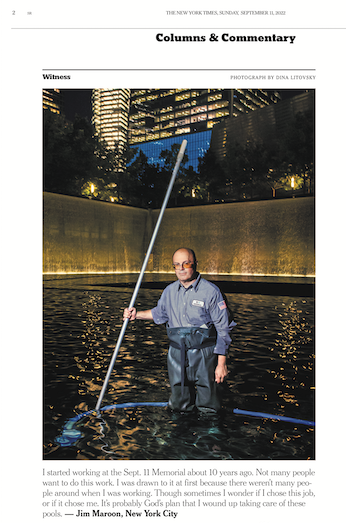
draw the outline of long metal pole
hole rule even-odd
[[[142,281],[147,264],[163,217],[175,180],[181,161],[182,161],[187,144],[187,140],[183,140],[179,151],[174,169],[171,178],[166,194],[154,231],[145,257],[137,282],[128,308],[130,308],[134,306]],[[123,323],[116,346],[113,353],[112,357],[106,376],[96,407],[96,411],[99,411],[114,365],[123,339],[129,319],[127,317]]]

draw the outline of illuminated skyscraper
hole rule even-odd
[[[181,142],[183,137],[187,139],[188,145],[186,150],[189,160],[187,166],[191,165],[196,170],[198,166],[198,159],[203,156],[210,146],[211,136],[214,125],[224,120],[228,120],[280,101],[279,92],[260,89],[138,89],[131,91],[131,105],[129,123],[129,146],[140,148],[152,163],[160,163],[160,152],[165,149],[169,149],[173,144]]]
[[[92,92],[92,109],[93,113],[92,122],[94,124],[95,130],[100,140],[104,141],[108,148],[113,149],[118,145],[120,153],[127,143],[128,127],[128,123],[130,104],[130,89],[94,89]]]
[[[43,89],[42,93],[43,97],[43,109],[49,109],[50,111],[54,113],[61,114],[62,106],[62,97],[60,89]]]
[[[280,98],[278,93],[274,91],[269,92],[262,89],[156,89],[149,90],[131,90],[131,104],[129,134],[129,143],[133,145],[144,142],[186,134],[211,130],[215,124],[230,116],[236,117],[278,101]]]
[[[114,148],[117,143],[121,152],[126,143],[143,151],[151,162],[156,163],[160,161],[160,152],[165,149],[169,149],[173,144],[180,142],[185,135],[188,140],[187,154],[189,158],[189,164],[196,169],[198,165],[198,158],[202,157],[210,146],[211,132],[214,125],[230,117],[236,117],[277,102],[281,99],[277,92],[259,89],[116,89],[94,89],[92,94],[93,122],[96,132],[101,140],[105,142],[109,148]]]
[[[276,139],[284,136],[288,125],[292,124],[295,117],[298,113],[302,113],[313,112],[315,100],[314,90],[304,90],[306,91],[283,101],[279,104],[263,107],[261,111],[251,112],[238,119],[226,119],[214,128],[211,148],[214,152],[220,161],[225,157],[228,143],[233,143],[237,142],[244,145],[248,141],[267,143],[271,143]]]

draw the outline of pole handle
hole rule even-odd
[[[187,140],[183,140],[177,158],[175,166],[173,170],[169,185],[167,190],[155,228],[144,260],[142,266],[132,297],[130,301],[129,308],[134,306],[142,281],[147,264],[163,217],[175,180],[179,167],[184,155],[187,144]],[[128,324],[128,318],[126,318],[123,323],[111,360],[101,392],[97,402],[95,410],[99,411],[114,365]]]

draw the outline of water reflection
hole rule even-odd
[[[272,349],[282,361],[279,369],[270,371],[274,374],[275,379],[281,381],[281,391],[279,388],[277,393],[279,397],[283,402],[293,404],[299,408],[299,403],[296,397],[296,391],[306,387],[314,388],[310,381],[307,384],[306,379],[300,379],[304,376],[309,376],[309,381],[313,375],[314,361],[315,354],[308,351],[305,357],[302,357],[302,349],[306,346],[311,348],[313,344],[312,327],[310,324],[309,311],[303,311],[301,307],[307,304],[303,299],[299,305],[294,301],[288,305],[282,304],[282,309],[278,310],[279,322],[282,328],[277,334],[275,345]]]
[[[164,408],[121,409],[103,412],[101,416],[91,415],[81,419],[76,427],[83,435],[72,447],[60,448],[55,439],[61,432],[65,422],[76,413],[86,412],[95,407],[122,323],[122,309],[128,304],[131,294],[125,290],[105,288],[79,289],[46,288],[44,301],[45,351],[45,459],[314,459],[314,429],[266,419],[254,419],[233,415],[233,407],[312,420],[314,415],[313,299],[233,294],[227,296],[235,315],[238,326],[234,333],[229,360],[231,374],[224,390],[224,406],[222,414],[214,419],[206,419],[200,416],[182,416],[173,414]],[[166,367],[167,341],[164,327],[144,322],[130,323],[124,338],[104,400],[105,405],[127,402],[166,402],[170,393]],[[161,290],[140,290],[137,302],[138,308],[149,308],[155,305]]]

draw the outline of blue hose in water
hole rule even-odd
[[[238,409],[237,408],[232,410],[236,414],[240,414],[252,416],[256,417],[267,418],[283,421],[285,421],[298,424],[302,424],[310,426],[315,426],[315,422],[288,417],[283,416],[264,413],[260,412],[250,411]]]
[[[74,428],[74,424],[84,417],[98,411],[94,409],[89,411],[81,413],[70,419],[65,423],[61,436],[59,436],[54,440],[61,446],[72,446],[77,440],[81,438],[82,434],[80,431]],[[309,426],[315,426],[315,422],[277,415],[259,412],[243,410],[238,408],[233,409],[234,414],[239,414],[263,418],[266,418],[289,422],[297,424],[303,424]],[[104,411],[123,408],[133,408],[145,406],[158,407],[165,407],[169,404],[166,402],[140,402],[138,403],[128,403],[116,404],[102,407],[99,411]]]
[[[71,446],[77,441],[81,438],[82,434],[80,431],[74,428],[74,424],[84,417],[85,417],[97,411],[94,409],[89,411],[80,413],[67,421],[64,426],[61,436],[59,436],[54,440],[61,446]],[[99,411],[104,411],[122,408],[134,408],[144,406],[161,407],[165,407],[169,404],[166,402],[140,402],[138,403],[128,403],[116,404],[102,407]]]

